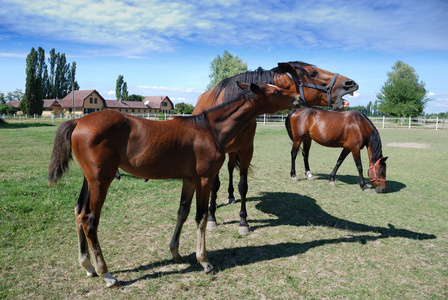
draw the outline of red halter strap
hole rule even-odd
[[[386,181],[385,179],[381,179],[377,176],[375,166],[379,165],[379,161],[380,162],[382,158],[381,158],[376,161],[374,165],[373,165],[368,168],[368,172],[371,168],[372,170],[373,168],[374,176],[372,180],[370,177],[369,175],[370,182],[371,180],[372,182],[376,180],[381,181],[387,182]]]

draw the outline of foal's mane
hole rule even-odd
[[[372,156],[371,161],[376,161],[382,157],[383,157],[382,150],[382,144],[381,139],[379,133],[377,129],[372,122],[368,117],[361,113],[360,113],[367,122],[372,128],[372,130],[369,139],[368,146],[369,146],[371,150]]]
[[[213,102],[216,101],[219,95],[224,91],[224,99],[231,99],[234,95],[238,94],[240,89],[236,83],[237,81],[247,83],[261,83],[274,84],[274,78],[276,74],[283,74],[287,73],[279,67],[276,67],[270,70],[265,70],[260,67],[254,71],[250,71],[243,73],[224,79],[218,83],[216,87],[212,91],[212,99],[209,99]],[[305,77],[311,79],[311,75],[309,73],[304,67],[307,66],[314,66],[304,62],[296,61],[291,62],[287,62],[291,65],[296,69],[300,80],[304,81]]]
[[[244,99],[244,103],[248,101],[254,101],[256,95],[252,91],[248,90],[243,90],[238,87],[238,94],[235,95],[222,103],[211,108],[203,112],[198,115],[188,116],[174,116],[174,119],[177,119],[187,123],[188,124],[193,124],[200,127],[210,127],[206,117],[209,113],[229,107],[231,107],[235,102],[239,102],[240,100]],[[230,114],[239,109],[242,104],[234,108],[234,110],[230,112]],[[225,113],[221,118],[226,118],[229,116]]]

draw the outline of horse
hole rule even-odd
[[[289,62],[287,63],[278,63],[278,67],[268,70],[258,69],[254,71],[247,72],[222,80],[215,88],[204,93],[200,96],[193,111],[194,116],[214,106],[224,102],[237,91],[236,81],[249,82],[263,82],[273,84],[287,90],[299,92],[304,104],[311,106],[329,106],[336,110],[347,108],[350,103],[341,97],[347,94],[351,94],[358,89],[358,84],[347,77],[318,68],[310,64],[302,62]],[[244,235],[249,234],[249,226],[247,222],[246,197],[248,188],[247,177],[253,154],[253,143],[256,130],[256,119],[254,118],[238,135],[235,139],[227,145],[229,178],[228,193],[228,203],[234,203],[233,171],[235,167],[239,168],[240,178],[238,188],[241,198],[239,234]],[[215,214],[217,194],[220,187],[219,174],[214,180],[211,196],[209,210],[208,229],[214,229],[217,225]],[[260,109],[260,114],[269,112]]]
[[[48,180],[50,186],[54,185],[68,169],[73,152],[84,174],[84,179],[80,194],[75,207],[75,215],[79,249],[78,258],[80,265],[86,270],[89,277],[100,275],[106,283],[106,287],[120,287],[119,281],[109,272],[101,250],[97,235],[101,209],[105,201],[107,191],[119,167],[130,174],[146,179],[183,179],[177,222],[170,244],[170,249],[175,262],[180,262],[179,241],[182,227],[188,216],[193,196],[196,191],[196,200],[197,246],[196,257],[206,273],[215,273],[214,268],[207,258],[205,239],[209,198],[213,180],[225,160],[225,147],[247,123],[251,121],[261,110],[276,111],[300,106],[300,99],[298,93],[267,84],[263,85],[238,83],[239,87],[244,90],[231,100],[195,116],[179,117],[165,121],[148,120],[109,110],[96,112],[79,119],[66,121],[58,128],[49,167]],[[93,255],[95,268],[90,260],[89,247]]]
[[[296,175],[295,162],[298,150],[303,141],[303,147],[302,152],[305,168],[305,174],[309,180],[315,180],[310,170],[308,159],[312,140],[326,147],[338,147],[343,149],[337,161],[336,165],[330,175],[329,183],[335,186],[335,177],[338,169],[348,154],[352,153],[359,175],[359,184],[362,190],[368,192],[372,191],[368,188],[363,176],[363,170],[361,161],[360,150],[367,146],[367,150],[369,158],[369,166],[367,174],[377,193],[384,193],[386,190],[386,163],[387,157],[383,157],[381,139],[377,129],[369,119],[358,111],[352,111],[338,112],[304,107],[290,112],[286,118],[285,125],[290,138],[293,142],[291,153],[291,178],[295,181],[299,180]]]

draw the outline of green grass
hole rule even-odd
[[[227,171],[222,169],[217,216],[220,226],[214,231],[207,231],[207,249],[210,260],[218,271],[217,275],[207,276],[195,259],[196,240],[195,207],[186,223],[181,237],[180,252],[184,257],[183,264],[173,264],[168,246],[175,224],[181,188],[181,180],[144,181],[126,174],[120,180],[112,183],[103,209],[99,230],[99,237],[109,269],[124,284],[122,290],[107,290],[103,280],[87,278],[77,261],[77,241],[73,210],[82,182],[82,174],[76,162],[72,163],[69,171],[56,187],[48,188],[46,179],[55,131],[59,122],[53,124],[26,124],[0,125],[0,298],[12,299],[37,298],[59,299],[63,298],[124,299],[143,298],[166,299],[223,299],[240,298],[257,299],[338,298],[363,299],[448,299],[448,219],[447,208],[448,130],[379,129],[383,144],[383,154],[388,157],[388,194],[368,194],[361,191],[353,158],[349,156],[339,170],[335,187],[328,186],[328,177],[340,153],[339,149],[325,148],[313,143],[310,156],[310,166],[317,180],[311,183],[305,179],[301,157],[297,158],[297,173],[302,181],[293,183],[289,177],[291,143],[283,126],[259,125],[256,136],[252,173],[249,180],[248,209],[251,234],[243,237],[238,235],[239,201],[234,205],[226,205]],[[389,143],[424,143],[428,148],[391,147]],[[367,153],[363,149],[363,166],[367,169]]]

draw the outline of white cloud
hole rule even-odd
[[[375,2],[341,2],[336,6],[330,5],[326,2],[317,4],[312,0],[274,3],[270,1],[263,1],[259,3],[232,1],[201,1],[194,3],[179,0],[169,1],[156,0],[146,1],[135,0],[131,1],[107,0],[96,2],[85,0],[72,1],[64,0],[3,0],[0,15],[0,28],[7,28],[9,32],[64,41],[83,43],[90,52],[92,48],[101,53],[121,55],[130,57],[143,56],[153,51],[172,51],[183,42],[213,45],[243,45],[266,46],[274,42],[281,45],[293,45],[300,48],[312,49],[318,47],[353,49],[371,49],[389,51],[398,51],[406,49],[419,50],[448,50],[448,40],[445,35],[448,30],[448,20],[444,15],[448,9],[448,1],[428,0],[423,3],[419,0],[404,1],[392,4],[387,0],[379,0]],[[2,38],[7,40],[11,35]]]

